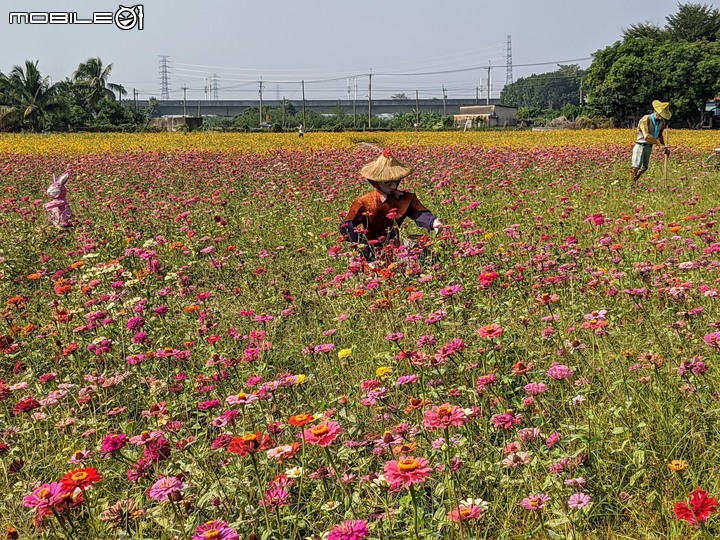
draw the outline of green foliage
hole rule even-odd
[[[576,65],[559,65],[556,71],[541,74],[519,79],[502,90],[500,100],[505,105],[517,107],[533,107],[541,109],[560,109],[568,104],[580,105],[580,90],[581,80],[585,72]]]
[[[83,89],[85,100],[91,112],[97,112],[100,101],[104,98],[115,99],[115,92],[118,92],[121,96],[127,93],[122,86],[108,82],[113,65],[112,63],[104,67],[101,58],[92,58],[81,64],[73,75],[73,81]]]
[[[641,115],[649,113],[652,100],[659,99],[672,102],[675,121],[682,120],[691,128],[700,121],[705,102],[720,89],[720,42],[675,42],[665,41],[658,43],[648,39],[628,39],[598,52],[585,80],[588,91],[588,109],[593,113],[613,118],[619,123],[634,124]]]
[[[58,97],[58,86],[50,83],[48,78],[42,76],[38,68],[38,61],[27,60],[23,66],[16,65],[7,76],[0,74],[0,129],[14,131],[26,129],[32,131],[39,131],[44,128],[51,113],[61,110],[65,104]]]
[[[624,32],[624,39],[596,53],[584,83],[587,91],[587,104],[589,113],[613,118],[618,124],[633,125],[639,117],[650,112],[650,104],[655,98],[671,102],[675,122],[681,122],[691,128],[702,124],[706,101],[720,92],[720,43],[717,38],[720,27],[720,10],[704,4],[679,4],[677,13],[668,16],[666,25],[663,29],[648,23],[633,25]]]

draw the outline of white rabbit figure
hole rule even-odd
[[[50,221],[56,228],[61,229],[67,228],[72,226],[72,222],[73,214],[66,197],[67,193],[66,183],[70,178],[70,171],[66,171],[57,178],[53,174],[53,181],[46,191],[51,200],[43,206],[48,213]]]

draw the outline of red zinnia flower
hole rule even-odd
[[[227,449],[229,452],[238,454],[243,457],[249,454],[254,454],[259,451],[268,449],[272,443],[271,438],[266,434],[263,435],[259,432],[246,434],[238,437],[234,437],[230,442]]]
[[[698,487],[689,494],[689,504],[683,501],[674,505],[674,511],[677,518],[687,521],[699,528],[701,522],[705,522],[709,518],[710,514],[717,512],[718,500],[713,497],[710,497],[708,492]]]
[[[76,489],[84,490],[98,482],[102,479],[102,475],[93,467],[77,469],[69,472],[61,479],[61,484],[65,492],[72,492]]]

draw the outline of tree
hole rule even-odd
[[[714,8],[706,4],[686,3],[688,4],[679,4],[677,13],[666,17],[666,29],[673,39],[679,41],[697,42],[702,40],[709,41],[718,41],[720,38],[720,9]]]
[[[559,65],[556,71],[541,74],[519,79],[502,90],[500,100],[505,105],[519,107],[527,107],[545,109],[560,109],[568,104],[580,105],[580,84],[585,72],[576,65]]]
[[[73,75],[73,81],[81,86],[85,91],[85,96],[86,102],[89,108],[93,113],[97,112],[98,103],[104,98],[115,99],[115,92],[119,92],[120,96],[128,94],[121,85],[108,82],[109,77],[112,70],[113,64],[109,64],[104,67],[101,58],[90,58],[85,63],[81,63]]]
[[[584,82],[587,93],[587,106],[591,113],[615,119],[618,124],[633,125],[641,115],[648,113],[652,99],[671,101],[675,120],[684,121],[692,128],[701,120],[705,102],[720,91],[720,42],[692,42],[664,41],[659,43],[646,39],[629,39],[615,44],[596,53]]]
[[[48,77],[43,77],[38,69],[38,61],[26,60],[24,67],[16,65],[7,76],[0,74],[0,129],[28,129],[40,132],[50,114],[63,108],[63,104],[58,98],[58,86],[50,84]]]
[[[669,38],[668,34],[665,30],[654,24],[647,22],[645,23],[633,24],[627,29],[623,30],[623,38],[628,39],[647,38],[656,41],[662,41]]]

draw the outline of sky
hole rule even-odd
[[[122,5],[136,9],[119,23],[133,26],[125,31],[114,24],[42,24],[47,19],[62,20],[68,12],[80,20],[103,19],[119,10],[118,0],[0,0],[0,72],[6,73],[27,60],[37,60],[40,72],[55,82],[71,77],[80,63],[95,57],[112,66],[109,82],[123,85],[132,99],[162,98],[162,61],[166,62],[169,99],[258,99],[261,91],[263,100],[288,99],[305,99],[385,99],[403,93],[409,98],[485,99],[489,86],[491,98],[497,98],[511,75],[513,80],[556,70],[559,64],[578,64],[582,69],[590,66],[593,54],[621,39],[623,30],[633,24],[649,22],[664,27],[667,16],[677,12],[677,0],[503,0],[491,2],[484,0],[367,0],[359,3],[342,0],[147,0],[137,4],[127,0]],[[37,24],[10,23],[10,12],[31,13]],[[508,73],[508,36],[510,36],[511,69]],[[138,6],[142,7],[142,30],[140,23]]]

